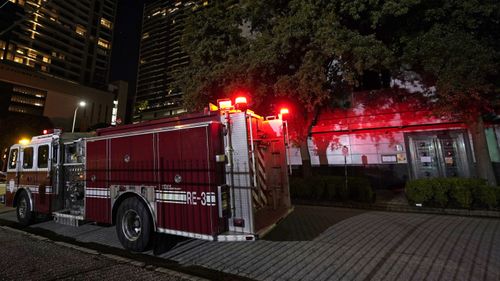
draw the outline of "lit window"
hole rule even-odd
[[[111,29],[111,22],[108,20],[104,18],[101,18],[100,23],[101,25],[110,29]]]
[[[101,47],[108,49],[110,49],[110,43],[108,41],[101,38],[99,38],[98,41],[98,45]]]
[[[83,36],[85,36],[86,32],[86,30],[83,26],[79,25],[76,25],[75,32],[80,35]]]
[[[142,37],[142,39],[146,39],[149,38],[149,33],[147,32],[145,32]]]
[[[23,61],[23,58],[21,57],[16,56],[15,55],[14,60],[16,63],[21,63],[22,65]]]
[[[30,49],[29,51],[28,49],[28,56],[31,58],[36,58],[36,52],[35,51]]]
[[[45,57],[44,55],[43,60],[43,62],[47,63],[51,63],[51,59],[49,57]]]
[[[41,65],[41,70],[45,72],[47,72],[47,67],[45,65]]]
[[[5,50],[6,44],[6,42],[1,40],[0,41],[0,49]]]
[[[20,54],[24,54],[24,50],[20,49],[17,49],[16,52]]]

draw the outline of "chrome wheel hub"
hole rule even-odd
[[[142,224],[141,219],[137,212],[133,210],[127,210],[123,216],[122,219],[122,231],[125,236],[129,241],[133,241],[137,240],[140,236],[141,234]]]
[[[18,204],[18,213],[19,217],[24,218],[26,217],[26,213],[27,213],[28,206],[27,202],[25,198],[21,198]]]

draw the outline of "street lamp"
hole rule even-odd
[[[87,104],[86,103],[85,101],[80,101],[77,107],[75,108],[73,122],[72,129],[72,133],[74,133],[75,124],[76,120],[77,112],[79,107],[83,107]]]

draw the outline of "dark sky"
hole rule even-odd
[[[115,22],[114,37],[111,60],[110,81],[121,80],[126,80],[129,84],[129,96],[127,110],[128,119],[130,116],[135,93],[139,51],[139,45],[142,21],[143,5],[149,0],[118,0],[117,14]]]
[[[110,81],[119,80],[125,80],[130,82],[136,79],[138,57],[139,51],[139,42],[142,20],[142,16],[144,0],[119,0],[118,3],[114,34],[114,41],[111,60],[111,64]]]

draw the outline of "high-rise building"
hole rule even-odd
[[[9,24],[2,23],[4,28],[0,31],[0,60],[6,63],[16,63],[46,74],[96,88],[107,89],[108,75],[110,66],[111,44],[113,36],[113,23],[115,18],[117,1],[111,0],[10,0],[3,4],[2,9],[9,9],[16,14]]]
[[[173,85],[175,72],[189,63],[189,57],[181,50],[181,38],[186,16],[204,6],[208,5],[208,1],[181,1],[157,0],[146,4],[144,9],[138,75],[136,96],[133,120],[138,121],[147,120],[181,113],[186,111],[182,105],[182,92]]]

